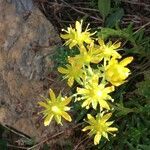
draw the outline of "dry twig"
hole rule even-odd
[[[82,125],[84,123],[80,123],[80,124],[75,125],[73,128],[64,130],[65,131],[61,131],[49,137],[49,136],[45,138],[45,139],[40,142],[29,148],[27,148],[27,150],[31,150],[39,146],[40,146],[46,142],[55,138],[63,134],[67,131],[69,130],[70,131]]]

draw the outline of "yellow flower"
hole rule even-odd
[[[110,59],[112,57],[117,58],[121,58],[122,57],[117,51],[118,47],[119,48],[121,44],[120,42],[118,43],[114,43],[113,45],[111,41],[106,44],[104,42],[102,39],[99,39],[98,41],[100,45],[101,57],[101,59],[106,58],[106,59]]]
[[[70,87],[73,85],[74,81],[74,80],[79,81],[82,76],[83,72],[84,71],[80,68],[83,67],[79,64],[74,62],[74,61],[71,63],[66,65],[65,68],[61,67],[58,68],[58,71],[63,74],[65,74],[64,78],[69,80],[67,81],[69,82],[67,82]]]
[[[55,94],[51,88],[49,93],[50,95],[50,99],[48,98],[44,98],[46,102],[41,101],[41,102],[37,103],[41,106],[44,107],[45,111],[44,109],[42,112],[43,113],[45,118],[44,123],[45,126],[48,126],[53,118],[55,119],[57,123],[62,125],[61,118],[62,117],[68,121],[70,122],[72,120],[68,113],[66,111],[70,110],[70,107],[65,106],[70,103],[71,99],[72,98],[68,97],[70,98],[66,97],[63,98],[60,93],[57,98],[56,98]]]
[[[133,57],[128,57],[124,59],[120,62],[114,58],[111,59],[108,65],[107,67],[106,65],[106,70],[105,74],[106,76],[106,80],[110,82],[112,85],[117,86],[118,86],[124,83],[126,78],[129,76],[130,72],[130,70],[126,67],[124,66],[127,66],[133,59]]]
[[[89,80],[89,82],[85,84],[84,88],[81,88],[77,87],[77,94],[81,95],[80,99],[78,100],[84,100],[83,105],[82,103],[82,107],[86,107],[86,109],[89,109],[90,104],[92,104],[92,106],[95,110],[97,108],[98,102],[102,110],[104,108],[109,110],[110,108],[107,102],[107,100],[112,100],[111,96],[107,94],[109,93],[113,91],[114,91],[114,86],[109,87],[105,87],[105,84],[99,84],[98,81],[99,83],[99,78],[97,76],[93,76],[95,77],[91,79],[91,83]]]
[[[83,20],[80,21],[82,22],[76,21],[75,25],[75,29],[71,27],[71,26],[66,29],[68,30],[61,30],[64,31],[68,34],[63,34],[59,35],[62,36],[60,37],[68,41],[65,42],[65,45],[69,45],[69,47],[70,49],[76,45],[82,45],[85,41],[85,43],[90,44],[92,41],[93,40],[89,37],[91,36],[95,33],[90,33],[89,30],[91,29],[88,29],[88,25],[86,28],[84,32],[82,32],[82,26]]]
[[[95,51],[97,50],[89,46],[87,46],[87,50],[83,45],[81,49],[80,47],[80,49],[82,52],[74,57],[68,57],[69,64],[70,63],[75,62],[82,67],[84,65],[89,65],[91,63],[99,63],[99,56],[98,58],[99,51]]]
[[[78,54],[80,55],[73,56],[75,57],[70,57],[69,55],[68,60],[68,61],[70,64],[74,64],[74,66],[78,66],[79,68],[83,68],[81,67],[83,66],[85,61],[83,61],[85,60],[81,58],[83,58],[82,55]]]
[[[80,54],[82,59],[83,59],[85,63],[93,63],[97,64],[98,63],[102,60],[101,57],[102,54],[99,48],[94,45],[96,44],[92,43],[91,44],[86,46],[86,48],[83,46],[80,47]]]
[[[87,115],[89,126],[87,126],[81,130],[84,131],[90,130],[89,134],[90,136],[95,135],[94,138],[94,143],[95,145],[99,144],[100,141],[102,136],[109,140],[108,137],[108,133],[113,134],[110,132],[114,132],[119,130],[118,129],[114,127],[111,127],[109,126],[113,124],[113,121],[111,121],[107,122],[107,121],[111,116],[112,114],[110,113],[103,115],[103,113],[99,114],[96,116],[96,120],[92,115],[89,114]]]

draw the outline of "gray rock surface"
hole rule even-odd
[[[4,0],[0,0],[0,123],[9,125],[26,134],[33,137],[40,138],[48,132],[54,132],[53,123],[50,128],[45,128],[42,122],[37,120],[40,118],[37,114],[38,110],[37,101],[40,99],[39,96],[40,95],[47,92],[43,90],[44,84],[42,80],[47,76],[48,70],[52,65],[50,60],[47,60],[53,51],[57,47],[60,42],[59,36],[58,35],[51,24],[39,10],[34,6],[30,0],[20,0],[20,2],[25,3],[24,7],[20,6],[19,0],[15,0],[10,1]],[[51,39],[56,43],[50,43]],[[27,15],[26,12],[31,11]],[[25,7],[25,12],[23,9]]]
[[[16,8],[16,12],[19,14],[32,11],[33,9],[33,5],[34,7],[33,2],[32,0],[7,0],[7,2],[14,4]]]

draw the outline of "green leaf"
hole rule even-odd
[[[137,149],[133,147],[132,143],[131,143],[127,141],[126,142],[126,143],[130,150],[135,150]]]
[[[111,28],[115,27],[116,24],[120,21],[124,14],[124,10],[122,8],[118,8],[115,12],[109,15],[106,20],[106,27],[110,27]]]
[[[130,41],[133,46],[136,46],[136,44],[135,40],[133,36],[132,25],[129,25],[127,28],[123,29],[118,29],[120,28],[116,29],[106,28],[101,28],[101,30],[98,34],[97,36],[105,40],[111,37],[120,37],[128,41]]]
[[[132,112],[133,112],[137,111],[133,108],[134,109],[128,108],[123,106],[123,104],[116,103],[115,107],[114,105],[115,110],[117,110],[116,116],[120,117],[118,116],[124,116]]]
[[[7,141],[3,140],[4,139],[0,139],[0,149],[3,150],[7,150]]]
[[[43,146],[43,150],[49,150],[52,149],[48,146],[50,145],[45,144]]]
[[[4,127],[0,124],[0,137],[1,137],[3,132],[5,131]]]
[[[77,116],[75,122],[77,123],[81,121],[86,115],[88,111],[87,109],[83,109],[82,111],[81,109],[81,112],[77,114]]]
[[[145,74],[144,81],[140,82],[136,84],[137,89],[136,92],[137,94],[141,95],[147,99],[150,99],[150,79],[149,78],[150,72],[146,72]]]
[[[138,145],[139,150],[150,150],[150,145]]]
[[[111,0],[98,0],[98,8],[100,13],[103,18],[104,20],[110,12],[111,6]]]
[[[35,144],[35,138],[30,139],[24,138],[26,139],[21,139],[24,141],[25,145],[31,146]]]

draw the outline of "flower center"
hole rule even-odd
[[[102,95],[102,91],[98,90],[97,89],[97,94],[100,98]]]
[[[100,99],[98,98],[102,97],[103,93],[102,90],[98,89],[100,88],[94,87],[93,86],[94,90],[93,88],[90,93],[91,97],[93,97],[93,99]]]
[[[103,91],[97,88],[96,87],[93,91],[93,96],[97,97],[97,98],[102,96],[103,93],[101,92]]]
[[[99,133],[106,132],[107,128],[107,127],[104,123],[100,123],[95,126],[96,131],[101,132]]]
[[[60,109],[56,106],[52,106],[52,111],[55,113],[59,113],[60,111]]]

